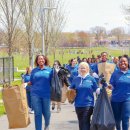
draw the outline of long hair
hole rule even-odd
[[[54,67],[56,61],[57,63],[60,68],[61,64],[59,60],[55,60],[53,66]]]
[[[47,66],[49,66],[49,61],[47,57],[43,55],[37,55],[35,59],[35,66],[39,66],[38,61],[38,57],[41,56],[43,57],[45,61],[44,65]]]
[[[70,58],[69,65],[72,65],[73,60],[76,60],[76,58],[72,58],[71,60]]]
[[[26,75],[29,74],[30,74],[31,69],[29,68],[31,67],[26,67]]]

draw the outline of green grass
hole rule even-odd
[[[121,50],[111,50],[105,47],[94,47],[92,48],[75,49],[71,48],[73,49],[67,49],[65,50],[63,55],[58,53],[59,50],[57,48],[56,59],[58,59],[62,64],[67,63],[68,63],[68,60],[72,58],[77,58],[75,57],[80,56],[81,58],[86,57],[86,58],[91,57],[92,57],[92,53],[93,54],[96,56],[102,54],[100,53],[104,51],[108,52],[109,55],[114,56],[119,56],[123,54]],[[82,51],[86,54],[69,54],[68,52],[69,50],[73,51],[77,51],[75,50],[80,51]],[[54,56],[53,55],[49,55],[48,57],[51,63],[51,66],[54,61],[54,57],[53,59]],[[126,53],[127,54],[128,54],[128,50],[124,52]]]
[[[0,103],[0,116],[4,115],[6,112],[5,113],[5,109],[3,105],[3,104]]]
[[[25,56],[18,54],[16,54],[12,57],[14,57],[14,65],[16,68],[17,66],[19,70],[24,70],[28,65],[29,67],[29,59],[27,55],[23,55]]]
[[[21,74],[25,72],[14,72],[14,77],[18,79],[21,79]]]
[[[16,85],[21,86],[21,82],[22,84],[21,80],[16,80],[18,81],[14,81],[10,84],[13,86]]]
[[[2,93],[0,93],[0,116],[4,114],[5,114],[5,109],[3,103],[1,102],[2,100],[1,101],[2,97]]]
[[[106,51],[110,54],[108,55],[114,56],[118,56],[123,54],[122,51],[123,50],[112,50],[105,47],[93,47],[91,48],[87,48],[77,49],[73,48],[69,49],[63,49],[64,53],[62,56],[62,51],[61,49],[57,49],[56,52],[56,57],[55,59],[59,60],[61,63],[62,64],[68,63],[68,60],[72,58],[76,58],[78,56],[82,57],[81,58],[85,57],[87,58],[92,56],[93,53],[96,56],[100,54],[101,52]],[[14,65],[16,68],[17,66],[19,70],[25,70],[26,67],[29,66],[29,60],[28,55],[24,54],[26,55],[21,54],[23,55],[19,54],[15,54],[13,55],[14,59]],[[71,50],[72,51],[78,51],[82,52],[81,51],[85,52],[85,54],[71,54],[67,53]],[[50,55],[48,55],[49,61],[50,61],[50,65],[52,65],[54,61],[54,55],[52,54]],[[0,53],[0,56],[7,56],[7,54]],[[126,54],[130,53],[127,51],[129,50],[125,51]],[[92,53],[89,52],[92,51]]]
[[[68,63],[68,61],[72,58],[77,58],[75,57],[80,56],[80,58],[86,57],[87,58],[92,56],[93,53],[96,56],[100,54],[100,53],[104,51],[108,52],[109,55],[114,56],[118,56],[123,54],[121,50],[112,50],[105,47],[94,47],[92,48],[87,48],[77,49],[73,48],[69,49],[64,49],[64,54],[62,54],[62,50],[61,49],[57,49],[56,52],[56,56],[55,56],[56,58],[55,59],[60,61],[62,65],[63,64]],[[25,70],[26,67],[29,66],[29,60],[28,55],[24,54],[26,55],[15,54],[13,55],[14,59],[14,67],[18,67],[19,70]],[[54,57],[52,53],[51,55],[48,55],[49,61],[50,61],[50,65],[52,65],[54,61]],[[0,104],[0,115],[4,114],[5,112],[5,110],[3,104]],[[23,72],[15,72],[14,75],[15,78],[20,79],[21,79],[21,73]],[[21,80],[16,80],[18,81],[14,81],[10,84],[13,85],[19,85],[20,87],[21,83]],[[83,54],[70,54],[68,53],[70,50],[74,52],[75,51],[81,52],[81,51],[85,53]],[[7,54],[1,53],[0,52],[0,57],[4,57],[8,55]],[[129,50],[125,51],[125,55],[126,54],[130,53],[127,51]],[[0,100],[2,97],[1,92],[0,94]],[[89,52],[93,51],[92,52],[92,53]],[[0,88],[2,86],[1,84]]]

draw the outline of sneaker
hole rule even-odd
[[[34,111],[32,110],[28,113],[33,114],[34,114]]]
[[[61,110],[61,108],[57,108],[57,112],[58,114]]]
[[[56,109],[55,108],[55,105],[52,105],[52,110]]]
[[[49,126],[48,126],[43,129],[45,130],[49,130]]]

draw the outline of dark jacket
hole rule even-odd
[[[51,99],[52,101],[56,101],[60,102],[61,101],[62,93],[62,88],[64,84],[68,87],[69,86],[70,86],[68,79],[69,71],[63,67],[60,67],[60,69],[57,73],[54,67],[53,70],[53,74],[51,82]]]
[[[54,68],[53,69],[53,75],[51,81],[51,99],[52,101],[56,101],[60,102],[61,101],[61,97],[62,93],[61,95],[62,92],[61,87],[62,89],[62,84],[60,78],[59,79],[58,74]]]
[[[70,86],[70,84],[68,78],[70,75],[69,69],[68,71],[66,68],[62,67],[60,67],[60,70],[58,72],[58,76],[61,81],[62,85],[63,88],[64,83],[67,87]]]

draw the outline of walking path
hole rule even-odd
[[[51,121],[50,130],[78,130],[78,124],[76,114],[74,110],[74,106],[71,104],[65,103],[67,104],[62,104],[62,109],[60,113],[56,113],[58,112],[55,110],[51,112]],[[3,116],[1,116],[0,119],[0,130],[9,130],[8,127],[8,123],[7,116],[5,115]],[[34,118],[33,116],[35,115],[31,114],[30,113],[31,123],[27,128],[13,129],[10,130],[35,130],[34,122]]]

